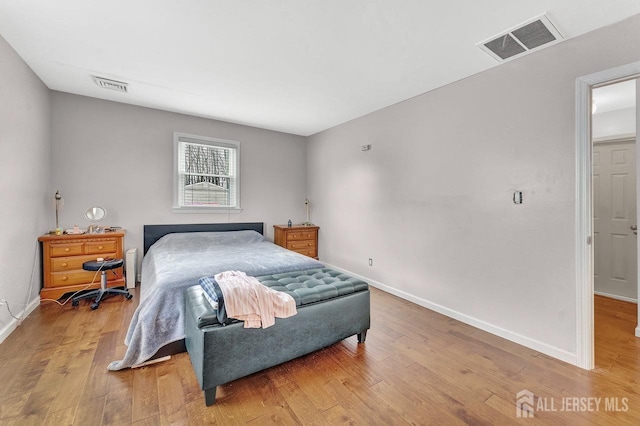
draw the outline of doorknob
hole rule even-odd
[[[639,233],[637,233],[638,227],[637,225],[631,225],[630,228],[633,232],[635,236],[636,235]]]

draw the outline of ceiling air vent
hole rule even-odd
[[[104,78],[96,76],[92,76],[97,85],[103,88],[123,92],[128,94],[128,83]]]
[[[499,35],[476,45],[482,49],[500,62],[502,62],[538,49],[545,47],[565,39],[551,22],[546,15],[543,14]]]

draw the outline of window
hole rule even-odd
[[[211,211],[217,209],[240,209],[239,188],[239,142],[185,134],[175,132],[174,140],[174,209],[194,211],[194,210]]]

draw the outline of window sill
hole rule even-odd
[[[214,207],[173,207],[172,210],[173,213],[185,213],[190,214],[195,213],[218,214],[233,214],[242,212],[242,208],[236,208]]]

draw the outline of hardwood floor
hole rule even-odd
[[[92,312],[84,302],[77,308],[43,303],[0,347],[0,425],[53,425],[264,424],[580,424],[640,424],[640,339],[633,337],[636,320],[636,305],[596,296],[596,370],[587,372],[372,288],[372,325],[365,344],[357,345],[355,336],[328,348],[220,387],[215,406],[206,407],[187,354],[178,354],[169,361],[133,370],[107,372],[107,363],[124,355],[124,336],[137,302],[114,298],[104,301],[98,310]],[[560,412],[566,398],[602,398],[598,411]],[[534,393],[535,418],[516,418],[516,394],[524,389]],[[623,409],[625,400],[629,410],[613,412],[605,399]]]

